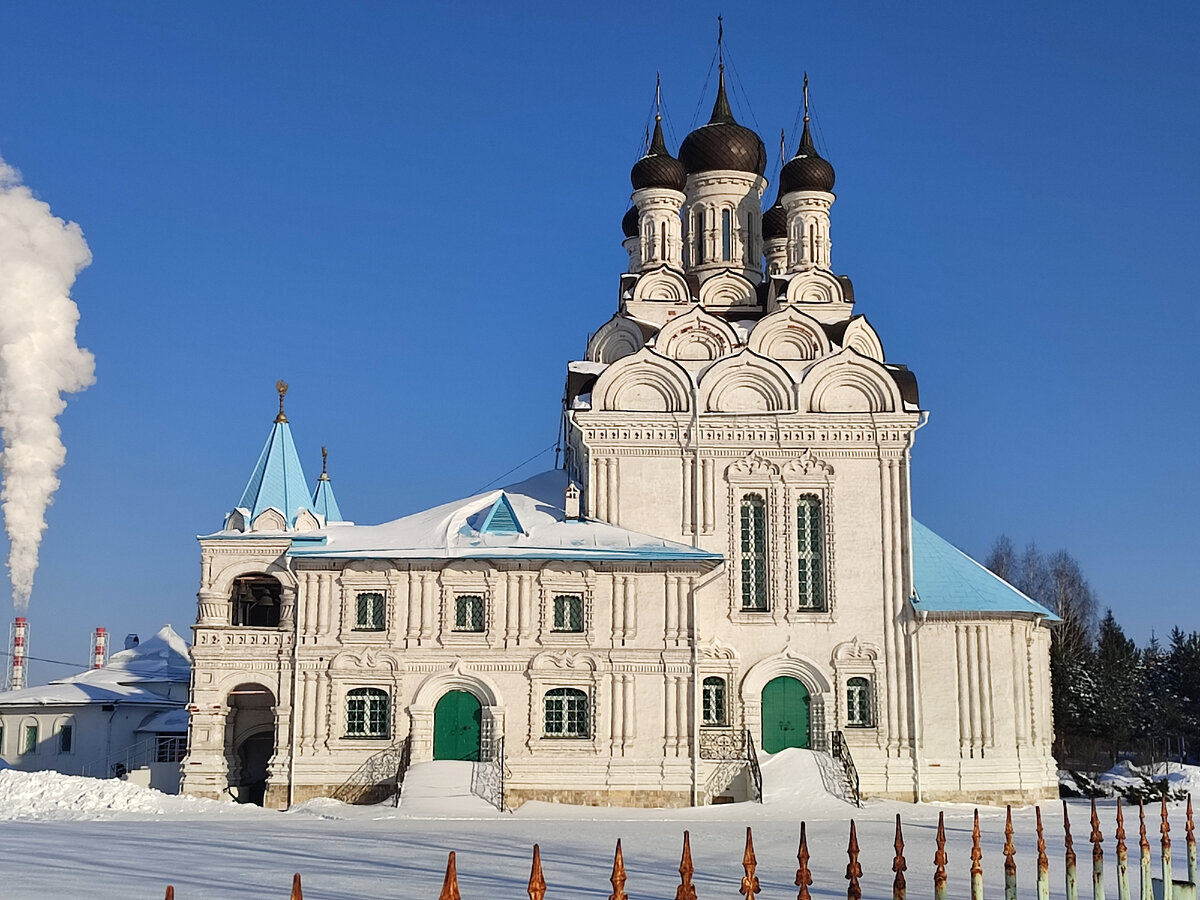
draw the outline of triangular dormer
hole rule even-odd
[[[499,535],[512,535],[524,533],[511,504],[505,494],[501,493],[490,509],[479,529],[480,533]]]

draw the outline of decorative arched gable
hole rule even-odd
[[[704,308],[725,310],[738,308],[754,307],[758,305],[757,293],[754,285],[744,277],[730,270],[724,270],[704,281],[699,290],[699,302]]]
[[[297,582],[293,575],[280,560],[264,562],[261,558],[234,562],[214,573],[208,590],[228,596],[232,589],[234,580],[239,577],[249,575],[258,575],[275,578],[286,588],[297,588]]]
[[[589,340],[586,355],[589,361],[610,364],[641,349],[645,342],[641,328],[627,316],[618,313],[601,327]]]
[[[631,300],[635,302],[647,301],[681,303],[689,303],[691,299],[690,291],[683,275],[665,266],[642,273],[638,278],[633,288]]]
[[[710,412],[777,412],[793,409],[794,386],[790,376],[780,364],[746,349],[711,366],[704,373],[700,382],[698,403],[701,409]]]
[[[269,507],[261,513],[254,519],[251,527],[251,531],[282,531],[286,530],[286,520],[282,513],[277,509],[273,507]]]
[[[299,532],[305,532],[319,529],[322,525],[313,513],[306,509],[301,508],[296,517],[295,530]]]
[[[843,347],[853,349],[863,355],[881,363],[885,361],[884,353],[881,342],[876,332],[864,316],[858,316],[851,320],[844,333],[842,340]]]
[[[334,656],[329,665],[331,671],[369,672],[373,677],[385,674],[394,675],[403,671],[403,666],[397,655],[390,651],[379,651],[373,648],[366,648],[362,650],[345,650]]]
[[[756,353],[778,360],[815,360],[829,354],[833,348],[824,330],[816,320],[795,308],[787,307],[770,314],[758,322],[750,333],[747,346]]]
[[[666,323],[660,331],[655,341],[655,351],[677,360],[696,361],[714,361],[732,353],[739,343],[737,334],[727,322],[700,307],[696,307]]]
[[[411,707],[428,707],[430,714],[437,701],[446,693],[453,690],[464,690],[474,695],[485,706],[493,707],[501,705],[500,693],[494,682],[481,673],[472,670],[459,659],[450,667],[426,676],[419,684],[411,700]]]
[[[794,304],[829,304],[846,302],[843,286],[831,273],[821,269],[809,269],[798,273],[789,280],[786,293],[787,301]]]
[[[776,677],[785,676],[796,678],[806,685],[811,694],[825,693],[831,690],[831,681],[816,663],[793,653],[789,647],[785,652],[762,660],[750,668],[743,677],[741,690],[743,698],[758,700],[766,684]]]
[[[590,676],[601,668],[596,655],[588,652],[572,653],[565,650],[559,651],[544,651],[532,657],[528,665],[529,672],[552,673],[572,672],[579,673],[585,673]]]
[[[690,410],[691,377],[679,363],[645,347],[636,353],[626,357],[609,366],[598,378],[592,392],[593,409],[605,411],[684,412]]]
[[[881,365],[852,349],[846,349],[811,366],[805,375],[798,393],[798,408],[812,412],[864,412],[873,413],[901,411],[904,407],[897,384]]]

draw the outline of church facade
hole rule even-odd
[[[886,357],[881,338],[856,308],[852,284],[830,264],[834,169],[813,146],[807,116],[798,151],[780,172],[775,202],[763,211],[767,155],[759,135],[735,122],[722,77],[711,119],[670,154],[657,121],[647,152],[632,168],[632,204],[623,224],[628,262],[615,315],[592,335],[582,359],[567,364],[564,469],[377,526],[344,522],[325,472],[310,492],[282,405],[250,482],[221,531],[201,538],[202,574],[194,645],[190,737],[183,791],[280,805],[337,792],[401,747],[409,759],[487,759],[504,768],[507,806],[533,800],[653,806],[696,805],[749,794],[749,756],[792,748],[849,750],[866,795],[907,799],[1030,801],[1057,794],[1048,662],[1052,615],[911,518],[909,469],[912,444],[925,419],[912,371]]]

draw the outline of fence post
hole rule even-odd
[[[621,840],[618,837],[615,854],[612,873],[610,879],[614,892],[609,896],[609,900],[628,900],[624,887],[627,879],[623,859]]]
[[[808,867],[809,855],[806,838],[806,825],[802,820],[800,828],[800,838],[797,858],[799,863],[795,878],[795,885],[799,887],[798,900],[811,900],[809,888],[813,881],[811,873]]]
[[[1012,822],[1011,805],[1006,805],[1005,842],[1003,849],[1005,859],[1004,863],[1005,881],[1005,900],[1017,900],[1017,868],[1015,856],[1015,846],[1013,842],[1014,831]]]
[[[1093,900],[1105,900],[1105,893],[1103,873],[1103,852],[1102,845],[1103,837],[1097,816],[1095,798],[1091,799],[1091,832],[1089,838],[1093,846],[1092,853]]]
[[[1073,846],[1073,840],[1071,835],[1067,804],[1063,801],[1065,861],[1066,869],[1065,878],[1066,900],[1078,900],[1077,885],[1077,861]]]
[[[1153,900],[1153,891],[1151,869],[1151,855],[1146,826],[1144,805],[1144,801],[1139,798],[1140,848],[1140,872],[1141,876],[1140,891],[1140,900]]]
[[[1161,805],[1161,865],[1163,888],[1162,900],[1172,900],[1173,884],[1170,831],[1166,794],[1164,792]]]
[[[754,900],[754,895],[761,891],[759,881],[755,875],[756,861],[753,848],[751,827],[746,828],[746,842],[743,860],[744,875],[741,882],[740,892],[746,900]]]
[[[543,875],[540,857],[540,846],[535,843],[533,850],[533,858],[527,892],[531,900],[544,900],[546,892],[546,883]]]
[[[1118,900],[1130,900],[1130,892],[1129,887],[1127,849],[1125,841],[1126,835],[1123,818],[1123,811],[1121,799],[1118,795],[1116,807],[1116,845],[1115,852],[1117,863]]]
[[[1037,858],[1037,892],[1039,900],[1049,900],[1049,865],[1044,835],[1040,806],[1035,806],[1038,857]]]
[[[846,871],[846,877],[848,881],[847,894],[847,900],[862,900],[862,893],[859,879],[862,875],[862,869],[858,859],[859,847],[857,842],[855,821],[850,819],[850,831],[847,852],[849,859]]]
[[[290,896],[290,900],[303,900],[303,897],[301,883],[301,877],[299,873],[294,873],[293,882]]]
[[[676,893],[676,900],[697,900],[697,894],[692,881],[694,870],[690,849],[690,840],[689,831],[684,831],[683,850],[679,869],[681,881]]]
[[[939,812],[938,828],[936,839],[934,885],[934,894],[935,900],[947,900],[947,880],[946,865],[949,860],[945,850],[946,840],[944,826],[944,812]]]
[[[443,885],[438,900],[461,900],[457,879],[456,866],[456,859],[454,851],[450,851]]]
[[[164,900],[174,900],[174,890],[172,885],[168,885],[166,888]]]
[[[903,854],[904,844],[901,826],[901,816],[896,814],[896,830],[894,843],[895,853],[892,869],[895,874],[893,885],[893,900],[906,900],[906,881],[904,873],[907,867]]]

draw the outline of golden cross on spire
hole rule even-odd
[[[720,13],[718,16],[718,46],[719,64],[722,71],[724,66],[723,59],[723,17]]]
[[[803,79],[804,116],[804,121],[809,122],[809,108],[808,85],[809,81],[807,72],[805,72]]]
[[[321,450],[322,458],[322,470],[320,478],[322,480],[328,480],[327,467],[328,450],[326,446],[322,446]]]
[[[781,161],[786,160],[786,133],[785,129],[781,128],[780,139],[780,155]]]
[[[276,381],[276,387],[279,397],[279,412],[275,420],[276,423],[286,423],[288,420],[284,411],[284,399],[288,389],[288,384],[282,380]]]
[[[656,92],[655,96],[656,112],[656,121],[661,119],[661,73],[656,71]]]

